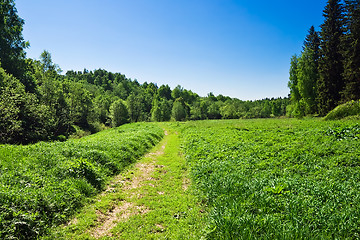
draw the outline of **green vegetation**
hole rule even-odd
[[[324,119],[327,120],[331,120],[342,119],[344,118],[353,116],[354,117],[359,117],[360,115],[360,100],[356,101],[353,101],[353,100],[338,106],[327,114]]]
[[[360,16],[360,8],[359,1],[353,0],[328,0],[323,15],[325,19],[318,33],[312,25],[304,43],[303,51],[300,56],[294,55],[291,59],[289,86],[291,97],[291,104],[288,108],[288,116],[302,117],[306,115],[318,114],[324,116],[338,105],[353,100],[360,100],[360,50]]]
[[[124,205],[127,221],[118,221],[109,234],[115,238],[136,239],[198,239],[202,236],[209,239],[360,239],[360,168],[359,124],[355,120],[338,121],[334,120],[359,115],[360,81],[359,32],[360,6],[357,0],[328,0],[324,13],[325,20],[319,33],[311,26],[301,56],[292,56],[289,77],[290,98],[265,99],[254,101],[245,101],[211,93],[204,97],[178,86],[172,89],[167,85],[158,86],[154,83],[140,83],[120,73],[112,73],[102,69],[65,72],[64,76],[59,66],[53,63],[49,51],[44,51],[38,60],[26,58],[25,49],[30,45],[22,37],[24,20],[17,15],[14,0],[3,0],[0,5],[0,144],[30,144],[28,145],[0,145],[0,239],[35,239],[50,233],[49,229],[65,222],[89,201],[94,201],[68,227],[57,229],[48,238],[95,238],[91,231],[99,227],[109,212]],[[139,179],[144,172],[140,169],[130,170],[122,180],[94,200],[96,194],[104,190],[107,182],[144,154],[164,136],[162,126],[170,133],[157,150],[155,157],[148,155],[139,163],[150,167],[147,179],[141,179],[142,183],[125,191],[123,185]],[[301,118],[307,115],[320,115],[331,121],[286,119],[228,120],[202,121],[170,124],[134,123],[150,121],[156,122],[219,119],[242,119],[279,117],[284,115]],[[198,204],[191,191],[184,189],[188,167],[195,191],[202,204]],[[208,214],[206,229],[201,227],[205,218],[199,213],[207,210]],[[183,150],[187,163],[181,155]],[[182,140],[182,151],[179,146]]]
[[[62,142],[41,143],[25,146],[0,145],[0,239],[34,239],[38,236],[44,234],[52,226],[63,222],[85,203],[87,198],[101,191],[109,177],[121,171],[127,166],[143,155],[163,137],[163,130],[159,127],[152,124],[141,124],[137,123],[103,131],[99,133],[79,139]]]
[[[358,217],[360,213],[359,207],[360,201],[360,159],[359,124],[354,121],[334,121],[328,122],[316,120],[272,120],[207,121],[187,123],[183,130],[184,152],[190,168],[190,173],[199,195],[210,208],[206,239],[354,239],[359,238],[360,226]]]
[[[102,69],[77,71],[67,71],[64,75],[58,65],[52,62],[51,54],[45,50],[41,55],[39,60],[26,58],[25,49],[30,45],[23,40],[22,32],[24,21],[17,14],[14,0],[8,0],[0,2],[0,118],[0,143],[25,144],[58,139],[59,136],[67,138],[74,133],[75,129],[79,128],[86,132],[95,133],[111,126],[117,126],[129,122],[184,120],[258,118],[276,117],[285,115],[286,107],[289,103],[288,98],[266,99],[255,101],[245,101],[220,95],[215,96],[211,93],[204,97],[178,86],[171,90],[168,85],[158,86],[154,83],[146,83],[140,84],[137,80],[133,80],[120,73],[113,73]]]
[[[200,239],[204,230],[203,206],[198,203],[192,192],[185,159],[180,153],[180,139],[178,134],[174,129],[174,124],[162,124],[167,134],[161,142],[148,154],[140,160],[126,172],[113,179],[106,192],[98,196],[91,204],[87,206],[68,224],[60,226],[43,239],[171,239]]]

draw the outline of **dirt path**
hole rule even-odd
[[[144,185],[147,180],[152,180],[151,175],[154,171],[154,169],[163,167],[164,166],[157,165],[155,160],[159,156],[163,155],[167,144],[166,139],[162,144],[159,150],[147,154],[143,157],[152,159],[147,163],[140,162],[135,165],[133,169],[136,169],[136,175],[131,178],[125,178],[121,175],[117,176],[110,184],[106,190],[104,194],[116,190],[111,186],[122,185],[122,191],[127,192],[130,190],[134,190],[131,194],[132,198],[141,198],[143,194],[139,191],[135,191],[140,187]],[[125,200],[121,202],[121,204],[116,206],[105,213],[101,213],[103,212],[97,210],[98,220],[101,224],[95,228],[91,231],[91,235],[97,239],[106,236],[112,237],[110,230],[117,225],[118,222],[127,220],[131,216],[138,214],[144,214],[150,211],[146,206],[136,206],[133,202],[129,202]],[[165,136],[168,136],[168,132],[165,130]]]
[[[191,186],[191,182],[188,178],[186,162],[180,148],[180,139],[178,133],[173,130],[167,130],[164,138],[158,145],[124,173],[115,177],[108,185],[107,189],[81,211],[69,224],[59,231],[60,239],[123,239],[127,240],[138,239],[177,239],[185,236],[189,239],[199,239],[203,231],[202,218],[203,208],[189,190]]]

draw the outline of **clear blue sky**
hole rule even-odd
[[[203,96],[212,91],[216,95],[221,94],[245,100],[251,100],[269,97],[286,97],[289,92],[287,87],[290,59],[293,54],[301,52],[303,41],[311,24],[318,29],[323,20],[322,14],[326,0],[304,0],[300,1],[278,0],[237,0],[64,0],[15,0],[19,16],[25,20],[23,35],[30,43],[30,47],[27,51],[27,57],[38,59],[42,51],[46,49],[52,54],[53,61],[63,69],[64,73],[68,70],[92,70],[100,68],[125,74],[129,78],[136,79],[141,83],[146,81],[160,84],[168,84],[172,89],[178,84]]]

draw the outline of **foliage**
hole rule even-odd
[[[340,2],[340,0],[329,0],[325,8],[324,13],[325,20],[321,27],[320,37],[321,35],[321,55],[319,69],[320,77],[318,83],[318,100],[319,114],[324,115],[329,111],[333,109],[340,101],[340,92],[343,90],[344,84],[342,76],[343,72],[343,57],[341,53],[342,49],[341,40],[344,33],[344,17],[343,6]]]
[[[355,0],[346,0],[347,19],[346,17],[347,23],[348,33],[344,39],[345,44],[344,55],[345,59],[344,66],[344,71],[343,75],[345,83],[345,89],[341,92],[344,100],[347,101],[352,100],[356,100],[360,99],[360,67],[359,69],[360,63],[360,5],[359,1]]]
[[[118,173],[141,156],[159,141],[163,135],[163,129],[154,125],[136,124],[124,125],[124,126],[103,131],[99,133],[76,140],[69,140],[65,142],[40,143],[26,146],[0,145],[0,239],[35,239],[39,236],[45,234],[52,226],[62,223],[72,215],[86,202],[86,198],[92,196],[103,188],[104,184],[108,177]]]
[[[173,105],[172,112],[172,116],[175,121],[184,121],[186,119],[187,115],[184,102],[182,99],[183,98],[177,98]]]
[[[183,128],[182,135],[185,155],[189,165],[191,175],[199,196],[210,208],[206,239],[354,239],[359,238],[360,226],[358,221],[360,180],[359,170],[360,164],[359,126],[351,121],[338,121],[330,122],[311,120],[277,119],[279,120],[244,120],[189,122]]]
[[[355,140],[359,139],[360,135],[360,128],[359,124],[356,124],[352,126],[338,127],[334,128],[330,128],[326,131],[324,132],[329,136],[334,136],[335,139],[341,141],[341,140],[350,139],[355,139]]]
[[[359,116],[360,114],[360,100],[356,101],[353,101],[353,100],[338,106],[327,114],[324,119],[327,120],[331,120],[342,119],[351,116]]]
[[[128,122],[129,115],[128,112],[126,105],[123,102],[123,100],[117,100],[112,103],[110,107],[110,117],[112,121],[112,125],[113,127],[117,127],[124,124]]]
[[[311,114],[315,113],[317,109],[316,102],[317,90],[318,72],[314,55],[316,54],[309,48],[305,48],[304,51],[299,59],[298,64],[298,73],[297,71],[298,79],[298,86],[300,94],[305,106],[305,114]]]
[[[7,73],[11,74],[17,77],[23,76],[23,71],[25,54],[24,49],[30,44],[24,41],[22,34],[24,20],[20,18],[17,14],[17,10],[15,6],[14,0],[4,0],[0,2],[0,55],[1,67],[5,69]]]
[[[323,12],[324,21],[319,34],[312,25],[304,42],[303,52],[300,57],[296,57],[296,55],[291,58],[289,83],[291,102],[292,106],[288,108],[287,116],[303,116],[309,114],[318,114],[323,116],[340,104],[353,100],[358,100],[360,97],[360,84],[359,80],[360,74],[359,66],[360,62],[359,50],[360,44],[360,8],[359,1],[355,0],[328,0],[325,8]]]
[[[0,68],[0,143],[19,143],[17,142],[27,143],[42,140],[46,140],[51,130],[51,125],[53,120],[49,113],[47,106],[39,103],[35,95],[30,93],[27,93],[23,84],[17,79],[12,76],[7,74],[4,70]]]

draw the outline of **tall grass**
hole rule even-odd
[[[360,239],[360,155],[359,128],[356,122],[305,120],[278,119],[272,120],[210,121],[191,123],[184,128],[183,135],[185,156],[191,168],[191,175],[201,198],[208,204],[210,210],[207,239]]]
[[[70,140],[66,142],[55,142],[49,143],[43,142],[32,145],[24,146],[0,145],[0,239],[34,239],[40,235],[44,235],[50,227],[63,222],[85,203],[86,199],[102,190],[108,177],[121,171],[126,166],[132,163],[160,140],[163,136],[163,130],[156,125],[139,123],[126,125],[115,129],[111,129],[77,140]]]

